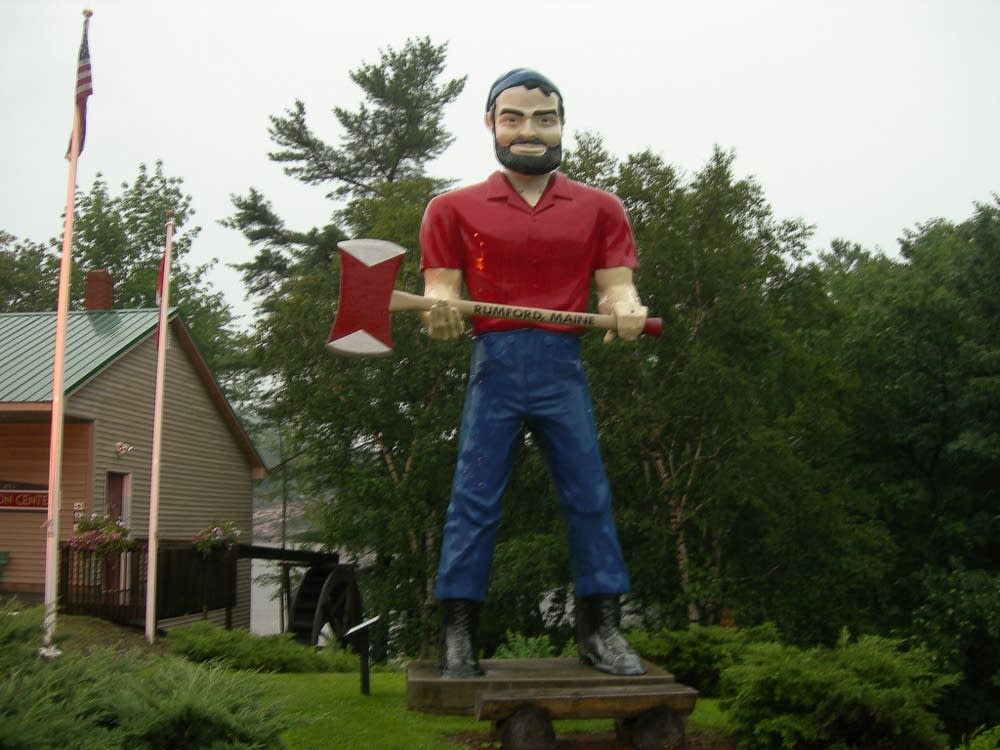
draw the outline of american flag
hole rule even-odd
[[[89,14],[85,14],[85,18],[82,38],[79,51],[76,92],[75,98],[79,121],[79,143],[78,156],[83,150],[86,132],[87,101],[93,92],[90,55],[88,40]],[[72,147],[72,136],[68,147],[66,157],[69,158]]]

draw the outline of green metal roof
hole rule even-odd
[[[0,313],[0,403],[50,403],[52,396],[56,312],[40,313]],[[90,380],[93,376],[128,351],[156,329],[159,317],[159,309],[84,311],[68,312],[65,348],[64,386],[67,395]]]

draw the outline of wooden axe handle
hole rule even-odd
[[[610,330],[616,329],[614,315],[602,314],[567,312],[529,307],[524,307],[472,301],[461,299],[449,299],[449,303],[465,316],[487,317],[517,320],[533,323],[544,323]],[[389,311],[427,311],[439,299],[393,290],[390,301]],[[642,333],[651,336],[661,336],[663,324],[662,318],[647,318]]]

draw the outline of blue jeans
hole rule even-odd
[[[611,512],[611,493],[599,452],[591,401],[581,361],[579,337],[532,328],[483,334],[475,339],[460,433],[459,454],[445,526],[435,594],[437,599],[485,600],[497,529],[502,513],[502,497],[514,464],[523,427],[533,430],[556,487],[567,530],[576,595],[619,595],[628,592],[629,581]]]

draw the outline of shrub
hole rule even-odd
[[[68,651],[51,662],[40,659],[42,608],[36,607],[18,611],[7,604],[0,611],[0,748],[7,750],[125,750],[192,750],[197,747],[218,750],[284,747],[278,735],[289,726],[261,686],[243,676],[225,673],[221,668],[190,664],[172,657],[151,660],[145,652],[89,648],[86,654]]]
[[[679,681],[697,688],[702,696],[715,697],[719,695],[720,675],[723,669],[740,661],[750,644],[776,641],[778,637],[776,628],[769,624],[753,628],[741,629],[693,625],[684,630],[666,630],[650,633],[643,631],[630,631],[627,635],[629,642],[641,656],[673,673]]]
[[[327,648],[318,653],[314,648],[296,643],[288,633],[276,635],[256,636],[244,630],[227,630],[210,623],[198,623],[190,627],[171,631],[167,639],[171,651],[195,662],[215,662],[232,669],[278,672],[358,671],[358,656]]]
[[[845,634],[834,648],[817,647],[807,650],[776,644],[759,644],[749,647],[742,662],[726,668],[722,673],[723,707],[736,740],[749,750],[776,748],[858,750],[940,750],[947,742],[932,708],[944,689],[957,678],[935,673],[930,653],[922,650],[900,651],[899,642],[872,636],[851,643]]]
[[[40,607],[26,608],[14,597],[0,606],[0,669],[12,668],[34,658],[41,643],[44,609]]]
[[[120,746],[115,737],[115,723],[102,708],[102,704],[123,692],[127,674],[133,673],[116,653],[109,658],[93,662],[63,656],[48,664],[36,655],[5,672],[0,684],[0,746],[6,750],[59,750],[70,748],[101,750]]]
[[[277,704],[262,701],[262,687],[254,687],[218,666],[195,665],[179,660],[168,660],[161,663],[153,675],[132,685],[127,697],[119,696],[118,720],[123,749],[174,750],[178,748],[209,748],[213,750],[285,747],[279,736],[290,724],[279,714]]]
[[[342,648],[334,646],[328,646],[317,652],[325,666],[325,671],[337,673],[356,673],[360,671],[360,658],[357,654]],[[383,665],[374,665],[380,669],[391,671],[390,668]],[[373,666],[370,664],[370,670]]]
[[[96,722],[92,710],[94,701],[108,689],[108,681],[114,677],[117,667],[99,663],[85,665],[78,660],[61,658],[50,664],[38,656],[42,644],[43,607],[23,607],[15,598],[0,607],[0,748],[7,750],[44,750],[69,747],[80,748],[108,748],[109,729]]]
[[[525,636],[507,629],[502,641],[495,651],[492,658],[501,659],[534,658],[548,658],[558,656],[558,651],[546,634],[535,636]]]
[[[1000,725],[988,729],[982,728],[974,733],[961,745],[955,750],[997,750],[1000,746]]]

